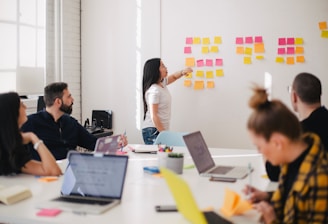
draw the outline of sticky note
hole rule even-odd
[[[286,45],[286,38],[279,38],[278,41],[278,45]]]
[[[294,45],[295,41],[295,39],[293,38],[287,38],[287,45]]]
[[[286,52],[285,53],[285,48],[278,48],[278,54],[281,55],[285,54]]]
[[[323,30],[321,33],[321,37],[324,38],[328,38],[328,30]]]
[[[262,55],[257,55],[256,58],[258,60],[263,60],[264,58],[264,56]]]
[[[219,50],[218,46],[212,46],[211,45],[210,52],[214,53],[218,53],[219,51]]]
[[[206,66],[210,67],[213,66],[213,60],[211,59],[206,59],[206,64],[205,62]]]
[[[223,64],[223,59],[217,58],[219,59],[215,59],[215,65],[218,66],[222,66]]]
[[[244,53],[248,55],[252,55],[252,48],[248,47],[247,48],[246,46],[245,51]]]
[[[255,43],[263,43],[263,39],[262,36],[255,36]]]
[[[49,216],[51,217],[56,216],[61,213],[61,210],[59,209],[41,209],[40,211],[35,214],[38,216]]]
[[[191,37],[187,37],[186,40],[186,44],[193,44],[193,38]]]
[[[192,51],[191,47],[187,46],[189,47],[185,47],[184,50],[185,55],[186,54],[188,54],[192,53]]]
[[[206,45],[210,44],[210,38],[206,37],[204,37],[202,41],[202,43]]]
[[[38,178],[38,181],[43,182],[50,182],[58,180],[58,177],[54,176],[44,176],[46,177],[42,177]]]
[[[207,84],[207,88],[209,89],[213,89],[215,87],[215,83],[212,81],[208,81]]]
[[[184,86],[187,87],[191,87],[192,85],[192,81],[190,80],[184,80]]]
[[[274,60],[278,63],[284,63],[284,58],[282,57],[276,57],[276,60]]]
[[[201,42],[201,38],[199,37],[194,37],[193,40],[193,44],[200,44]]]
[[[293,65],[291,64],[295,64],[294,57],[287,57],[286,60],[286,64]]]
[[[192,77],[192,72],[188,73],[186,76],[185,74],[185,78],[187,78],[191,79]]]
[[[241,198],[241,196],[237,193],[227,188],[225,190],[224,202],[221,208],[221,212],[227,216],[229,217],[235,215],[240,215],[251,209],[252,209],[252,204],[249,202]]]
[[[204,65],[204,60],[202,59],[198,60],[197,61],[196,64],[197,62],[197,67],[203,67]]]
[[[218,69],[217,71],[216,69],[216,77],[220,77],[224,76],[224,73],[222,69]]]
[[[198,70],[196,73],[196,77],[204,77],[204,71]]]
[[[213,71],[206,71],[206,77],[207,79],[211,79],[214,78]]]
[[[203,54],[205,54],[209,53],[209,47],[207,46],[203,46],[201,51],[202,51]]]
[[[295,52],[295,48],[293,47],[287,47],[287,54],[294,54]]]
[[[326,30],[327,28],[327,22],[325,21],[321,21],[323,22],[319,22],[319,29],[322,30]]]
[[[251,57],[244,57],[244,64],[252,64],[252,62]]]
[[[264,53],[265,52],[264,45],[263,43],[255,43],[254,46],[254,52],[257,53]]]
[[[204,89],[204,81],[195,81],[194,85],[194,89],[196,90],[199,90]]]
[[[195,65],[195,59],[193,58],[186,58],[185,61],[185,65],[188,67],[194,67]]]
[[[299,46],[298,45],[295,49],[295,53],[298,54],[303,54],[304,52],[304,48]]]
[[[296,56],[296,62],[299,63],[304,63],[305,61],[305,59],[303,55],[299,56]]]
[[[236,44],[243,44],[243,38],[241,37],[237,37],[236,40]]]
[[[248,44],[252,44],[253,42],[253,37],[249,36],[251,37],[245,37],[245,43]]]
[[[295,44],[298,45],[302,45],[303,43],[303,38],[295,38]]]
[[[215,36],[214,39],[214,44],[221,44],[222,43],[222,39],[221,36]]]
[[[237,46],[236,49],[236,53],[239,54],[244,54],[244,47],[240,46]]]

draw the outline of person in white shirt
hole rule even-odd
[[[183,76],[187,75],[192,72],[192,68],[186,68],[171,75],[168,75],[167,68],[159,57],[147,60],[144,66],[143,79],[143,93],[144,115],[144,120],[142,126],[142,133],[143,139],[145,144],[153,144],[160,131],[169,130],[170,126],[171,110],[171,96],[167,87],[170,84],[177,80]]]

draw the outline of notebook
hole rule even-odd
[[[158,145],[135,145],[133,149],[132,150],[133,152],[138,153],[152,153],[156,154],[158,150]]]
[[[171,171],[165,168],[161,168],[160,171],[164,178],[171,192],[176,203],[177,208],[180,213],[191,223],[204,224],[208,223],[209,224],[228,224],[233,223],[222,217],[218,214],[212,211],[206,211],[204,212],[200,211],[198,207],[190,189],[186,182],[180,177]]]
[[[98,153],[111,154],[109,153],[115,154],[118,149],[120,148],[119,144],[121,137],[121,135],[116,135],[114,136],[109,136],[101,137],[97,139],[94,152],[97,153]]]
[[[198,131],[183,136],[183,138],[190,154],[200,175],[203,176],[231,178],[241,179],[247,176],[251,171],[248,167],[234,166],[226,166],[216,165],[211,155],[203,137],[200,131]]]
[[[82,153],[74,151],[70,151],[68,155],[68,164],[64,174],[61,189],[61,195],[58,197],[39,204],[35,207],[40,208],[52,209],[54,208],[81,214],[100,214],[117,205],[121,202],[128,161],[128,156],[123,156],[108,154],[100,154]]]

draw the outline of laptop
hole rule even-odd
[[[205,212],[200,211],[198,207],[190,189],[186,182],[180,177],[171,171],[165,168],[161,168],[160,171],[164,178],[172,194],[177,206],[178,211],[191,223],[204,224],[208,223],[209,224],[231,224],[231,222],[221,216],[217,213],[212,211],[203,211]]]
[[[241,179],[247,176],[253,170],[248,167],[234,166],[226,166],[216,165],[211,155],[203,137],[200,131],[198,131],[183,136],[185,143],[198,171],[201,176],[211,177],[232,178]]]
[[[74,151],[70,151],[68,155],[68,164],[64,174],[61,189],[61,195],[58,197],[39,204],[35,207],[45,209],[58,209],[72,212],[80,214],[100,214],[117,205],[121,202],[128,161],[128,156],[123,156],[108,154],[100,154],[82,153]]]
[[[121,137],[121,135],[116,135],[114,136],[109,136],[101,137],[97,139],[94,151],[95,153],[114,154],[115,154],[118,149],[120,148],[119,144]]]

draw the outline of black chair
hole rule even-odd
[[[43,97],[44,96],[40,96],[38,97],[37,106],[37,112],[45,109],[45,103]]]

